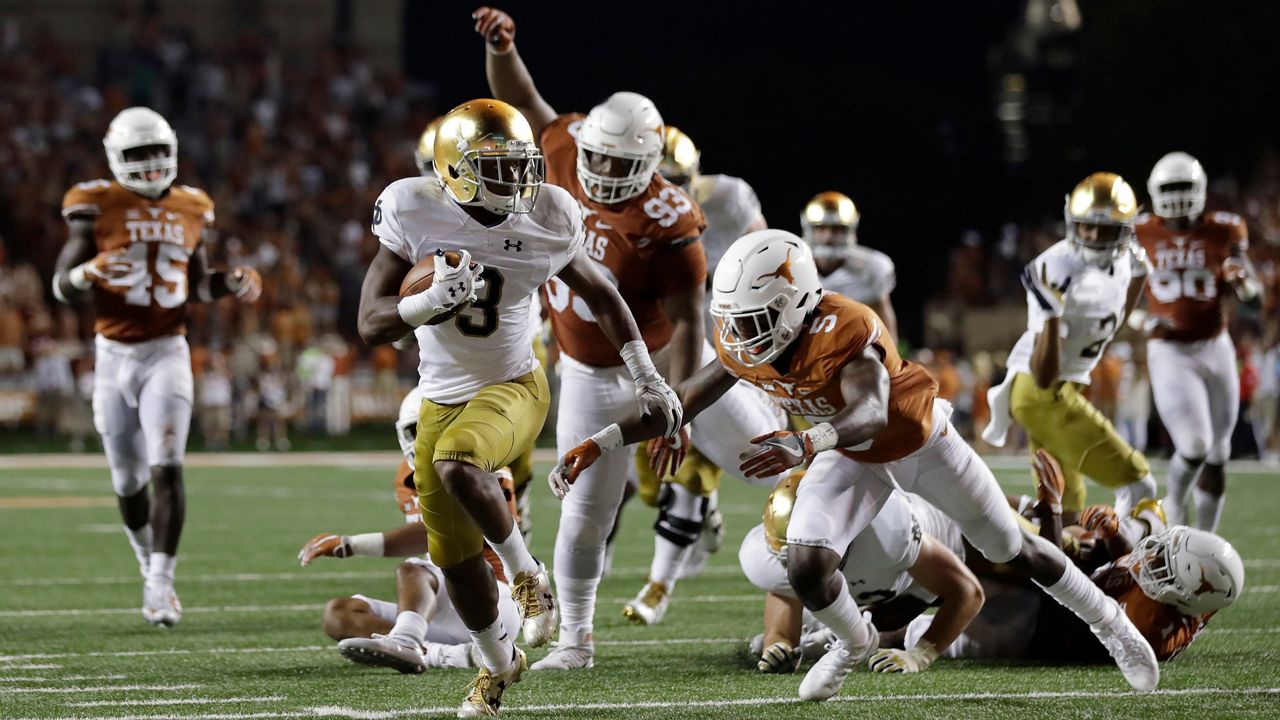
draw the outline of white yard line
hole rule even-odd
[[[40,664],[7,664],[0,667],[2,669],[6,671],[21,670],[43,670],[62,669],[62,664],[51,664],[44,663]],[[61,657],[74,657],[79,654],[74,653],[67,653]],[[5,656],[0,656],[0,660],[4,660]]]
[[[0,682],[50,682],[119,680],[126,679],[128,675],[120,674],[111,674],[107,675],[77,675],[54,677],[28,676],[6,676],[0,677]],[[12,669],[8,665],[3,669]]]
[[[129,700],[128,705],[133,706],[148,706],[152,707],[186,705],[237,703],[261,703],[280,702],[286,700],[286,696],[272,695],[270,696],[207,698],[179,698],[171,699]],[[118,700],[108,700],[106,701],[90,701],[66,703],[67,707],[87,708],[92,707],[115,707],[122,703]]]
[[[155,691],[168,691],[192,689],[203,687],[198,684],[139,684],[135,685],[78,686],[26,688],[0,688],[0,695],[28,693],[55,694],[67,694],[93,692]]]

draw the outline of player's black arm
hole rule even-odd
[[[360,336],[370,347],[397,341],[413,331],[413,327],[406,323],[399,314],[398,305],[400,299],[398,293],[401,282],[411,269],[412,265],[381,244],[363,280],[359,305],[357,325]]]
[[[676,389],[684,409],[683,422],[686,424],[724,395],[738,380],[717,361],[713,360],[684,381]],[[661,419],[651,415],[641,415],[634,411],[632,415],[618,423],[622,432],[623,444],[627,445],[663,435],[665,428]]]
[[[73,216],[68,219],[68,239],[60,251],[56,261],[53,282],[55,296],[63,302],[70,303],[78,302],[88,297],[91,292],[87,289],[82,291],[72,285],[68,276],[69,270],[93,258],[97,253],[96,243],[94,237],[94,219],[80,216]]]
[[[960,635],[982,608],[985,600],[983,589],[979,581],[957,556],[931,536],[924,535],[918,559],[908,572],[920,585],[939,598],[940,604],[933,622],[921,638],[930,642],[939,652],[945,649]]]
[[[535,137],[540,137],[543,129],[557,117],[557,113],[539,93],[531,75],[513,42],[509,52],[500,55],[494,51],[491,43],[487,38],[485,69],[489,86],[494,98],[508,103],[516,107],[530,124]]]
[[[384,542],[383,557],[391,557],[404,558],[424,555],[427,551],[427,534],[421,522],[412,522],[382,533]]]
[[[1048,388],[1058,379],[1061,360],[1061,344],[1060,329],[1061,319],[1057,317],[1051,317],[1046,320],[1042,329],[1035,339],[1029,363],[1032,377],[1038,386],[1042,388]]]
[[[828,422],[837,432],[836,447],[845,448],[855,447],[875,438],[888,425],[888,408],[890,392],[890,378],[877,348],[870,344],[842,367],[840,379],[842,396],[847,405]]]
[[[583,253],[579,253],[557,275],[571,290],[581,297],[591,311],[603,333],[615,347],[621,349],[624,344],[643,339],[632,314],[617,288],[605,278],[592,260]]]
[[[193,290],[189,295],[189,302],[213,302],[231,293],[227,280],[227,273],[222,271],[214,271],[210,268],[205,247],[216,239],[216,233],[208,227],[202,233],[202,239],[190,258],[188,269],[189,288]]]
[[[674,386],[691,376],[699,368],[704,341],[705,327],[702,314],[705,307],[705,288],[703,283],[698,283],[685,292],[667,296],[662,299],[663,310],[674,328],[668,345],[670,349],[670,367],[668,375],[669,382]]]
[[[889,294],[885,294],[879,298],[867,304],[871,309],[875,311],[889,331],[890,335],[895,341],[899,339],[896,314]]]

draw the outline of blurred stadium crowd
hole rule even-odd
[[[78,450],[93,436],[89,405],[93,368],[91,311],[55,304],[48,285],[66,229],[58,211],[64,190],[81,180],[110,176],[100,144],[106,121],[127,105],[147,105],[167,116],[179,135],[180,181],[207,189],[217,204],[219,242],[208,250],[215,265],[252,264],[265,278],[264,294],[256,305],[221,303],[192,306],[189,328],[197,392],[195,433],[205,448],[226,447],[231,440],[253,441],[261,449],[287,449],[290,428],[312,434],[344,435],[352,425],[394,417],[402,392],[413,384],[415,356],[389,347],[366,348],[355,335],[355,312],[363,273],[379,244],[368,230],[368,210],[386,183],[416,173],[412,151],[421,130],[438,112],[430,89],[369,63],[355,47],[318,44],[307,55],[285,54],[272,36],[247,29],[227,50],[215,52],[195,46],[189,33],[144,16],[105,39],[90,73],[82,72],[51,34],[10,21],[0,31],[0,205],[0,428],[31,427],[44,437],[65,437]],[[1017,271],[1061,237],[1061,217],[1006,225],[994,233],[962,232],[950,253],[948,282],[925,308],[925,346],[911,352],[932,371],[957,410],[957,425],[973,438],[986,421],[985,390],[1003,377],[1004,354],[1023,326],[1026,309]],[[1271,152],[1248,178],[1214,178],[1209,208],[1237,211],[1248,221],[1254,262],[1268,290],[1261,314],[1237,316],[1232,323],[1242,381],[1242,417],[1234,454],[1275,458],[1280,451],[1276,420],[1280,388],[1280,157]],[[1141,335],[1130,330],[1113,343],[1095,375],[1091,397],[1138,449],[1166,444],[1151,408]],[[964,315],[998,310],[1005,332],[987,343],[965,332]],[[767,218],[793,218],[793,209],[765,205]]]

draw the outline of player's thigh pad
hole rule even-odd
[[[882,469],[873,465],[859,463],[833,449],[818,454],[800,482],[787,531],[788,546],[800,545],[824,548],[843,555],[855,536],[873,520],[885,503],[893,487],[892,481]]]
[[[1207,458],[1213,440],[1213,429],[1210,412],[1211,402],[1210,390],[1201,369],[1202,360],[1195,351],[1196,344],[1186,344],[1154,339],[1148,343],[1148,366],[1156,408],[1174,444],[1176,452],[1185,458],[1197,460]],[[1231,373],[1235,375],[1235,361],[1233,356],[1230,361]]]
[[[138,414],[146,444],[148,461],[151,466],[175,466],[183,463],[191,421],[194,395],[194,384],[191,366],[189,347],[184,337],[179,336],[152,342],[157,344],[145,357],[139,358],[143,375],[138,394]]]

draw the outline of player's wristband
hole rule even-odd
[[[369,533],[349,536],[348,540],[352,556],[363,556],[382,557],[384,554],[384,537],[382,533]]]
[[[70,269],[67,273],[68,280],[72,287],[79,291],[84,291],[89,289],[92,284],[86,274],[84,264],[80,264]]]
[[[824,422],[818,424],[801,433],[806,436],[812,444],[813,449],[815,453],[833,449],[837,447],[838,441],[838,431],[829,423]]]
[[[440,285],[434,285],[428,290],[403,298],[398,302],[397,309],[399,315],[406,323],[415,328],[423,325],[444,310],[438,300],[437,293],[431,292]]]
[[[623,345],[619,352],[633,379],[637,382],[657,376],[658,374],[643,340],[633,340]]]
[[[620,427],[616,422],[594,434],[590,439],[597,444],[603,453],[605,453],[623,446],[623,435]]]

